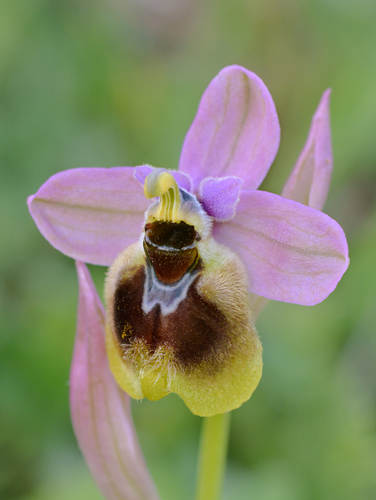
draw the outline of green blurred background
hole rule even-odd
[[[270,302],[257,325],[264,345],[265,372],[260,385],[251,399],[233,414],[224,500],[375,500],[376,492],[375,396],[376,392],[376,206],[375,202],[376,168],[376,3],[372,0],[221,0],[217,1],[183,0],[1,0],[0,5],[0,151],[1,158],[0,207],[1,228],[0,445],[0,498],[4,500],[100,500],[100,495],[81,456],[71,428],[68,404],[68,376],[75,330],[77,287],[74,263],[53,249],[40,235],[26,209],[26,199],[53,173],[73,167],[151,164],[161,167],[176,168],[184,136],[195,114],[200,97],[210,80],[226,65],[239,63],[259,74],[272,93],[281,122],[282,140],[279,154],[263,187],[278,194],[304,143],[312,115],[325,88],[332,87],[332,123],[335,169],[326,211],[343,225],[349,240],[351,266],[334,294],[322,304],[312,308]],[[133,413],[144,453],[163,500],[187,500],[193,497],[200,418],[191,415],[179,398],[171,396],[156,403],[145,402],[133,404]],[[104,269],[91,268],[101,293]]]

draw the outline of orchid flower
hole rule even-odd
[[[235,409],[248,399],[257,386],[262,372],[262,348],[255,329],[248,293],[269,299],[313,306],[325,299],[335,288],[349,264],[347,243],[343,230],[334,220],[320,211],[328,190],[331,168],[330,135],[328,117],[328,93],[324,94],[305,148],[281,196],[258,190],[278,151],[280,132],[278,118],[272,98],[264,83],[253,73],[239,66],[231,66],[222,70],[205,91],[196,116],[184,142],[178,171],[170,171],[150,167],[80,168],[59,173],[51,177],[28,201],[30,211],[40,231],[55,248],[78,261],[109,266],[105,289],[107,315],[105,321],[97,298],[95,307],[85,307],[83,298],[79,305],[79,331],[86,331],[80,342],[89,343],[92,329],[99,328],[105,334],[109,364],[117,383],[133,398],[157,400],[171,392],[177,393],[194,414],[211,417]],[[94,292],[83,264],[78,264],[81,287]],[[75,355],[71,377],[72,389],[80,371],[81,356]],[[77,421],[82,403],[77,393],[72,398],[73,421]],[[103,385],[102,400],[107,389],[111,398],[119,398],[119,391]],[[90,438],[84,438],[87,458],[90,465]],[[104,349],[99,340],[89,350]],[[79,439],[84,431],[77,423],[75,429]],[[109,385],[108,365],[102,367]],[[85,371],[86,383],[95,375]],[[94,476],[100,466],[91,466]]]

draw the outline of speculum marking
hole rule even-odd
[[[198,253],[195,244],[199,237],[193,226],[189,225],[182,221],[179,223],[163,221],[155,221],[145,225],[144,249],[147,257],[152,267],[159,282],[168,285],[176,283],[184,278],[185,274],[190,271],[198,263]]]
[[[192,281],[186,292],[184,299],[180,301],[174,310],[167,314],[163,314],[161,303],[156,303],[147,313],[143,309],[142,304],[145,287],[147,283],[147,271],[142,266],[131,279],[120,281],[115,293],[114,315],[116,335],[121,346],[124,351],[134,343],[141,341],[149,350],[151,354],[160,346],[165,346],[173,351],[175,360],[183,367],[188,368],[198,364],[204,359],[215,356],[216,352],[225,350],[230,345],[229,336],[230,326],[228,320],[215,304],[200,296],[196,288],[200,278],[199,273],[192,277]],[[133,333],[123,337],[124,329]],[[129,324],[130,328],[124,327]]]

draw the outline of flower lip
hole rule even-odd
[[[260,379],[262,367],[262,348],[252,324],[252,316],[248,307],[247,281],[243,265],[236,255],[215,242],[212,237],[197,244],[201,257],[193,270],[184,274],[180,281],[170,284],[161,283],[156,277],[155,270],[145,255],[139,242],[125,249],[110,269],[107,277],[105,290],[108,319],[107,341],[113,372],[120,385],[137,399],[144,397],[155,400],[175,391],[196,415],[208,416],[234,409],[250,397]]]
[[[194,365],[198,365],[206,358],[210,359],[213,350],[231,348],[230,337],[231,326],[228,320],[215,303],[199,295],[196,286],[190,286],[186,287],[184,282],[175,286],[178,293],[178,287],[184,288],[184,296],[188,298],[181,303],[181,307],[177,308],[175,304],[161,304],[157,308],[153,302],[149,305],[147,314],[137,306],[137,299],[139,292],[139,288],[145,281],[147,286],[147,269],[140,268],[135,274],[132,280],[123,280],[118,286],[115,293],[114,315],[115,333],[122,348],[131,346],[140,342],[152,353],[164,346],[174,350],[174,356],[178,361],[179,365],[190,371]],[[197,280],[197,273],[188,281],[195,284]],[[132,318],[131,335],[128,322]],[[129,353],[124,350],[124,356],[128,357]],[[203,325],[205,325],[205,331],[206,335],[203,335]]]

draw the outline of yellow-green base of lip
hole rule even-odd
[[[140,358],[136,369],[133,363],[124,359],[114,341],[111,331],[107,328],[107,350],[111,369],[119,385],[132,397],[136,399],[146,398],[153,401],[158,400],[172,392],[178,394],[193,413],[203,417],[211,416],[233,410],[249,399],[259,382],[262,372],[262,347],[256,333],[252,330],[247,336],[242,339],[241,344],[225,362],[221,368],[214,371],[210,369],[210,364],[203,363],[195,368],[185,370],[174,366],[161,356],[161,365],[156,364],[155,359],[149,365],[146,361],[143,366],[139,366]]]

